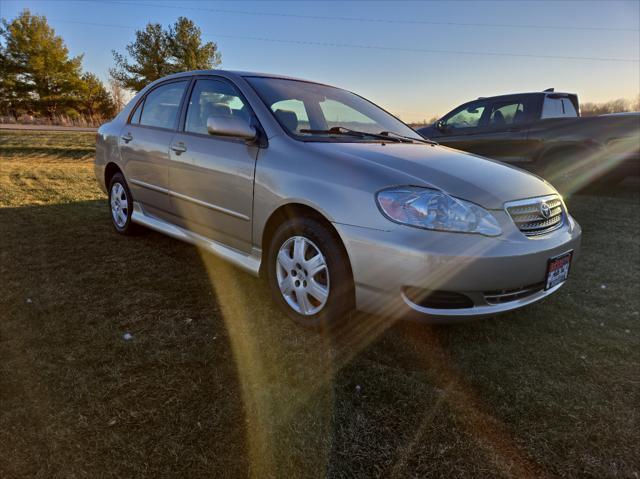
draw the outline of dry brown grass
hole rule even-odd
[[[640,472],[639,369],[640,363],[638,273],[640,259],[637,182],[603,196],[578,195],[570,199],[570,207],[584,228],[584,248],[567,286],[556,296],[522,311],[496,319],[443,328],[404,323],[393,325],[378,317],[353,318],[336,337],[328,338],[297,328],[272,307],[264,284],[189,246],[152,232],[132,239],[119,236],[110,227],[105,199],[93,180],[89,136],[75,133],[64,137],[0,132],[0,477],[322,477],[532,477],[536,476],[637,477]],[[47,142],[53,152],[32,150]]]

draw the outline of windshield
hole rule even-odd
[[[304,140],[333,141],[381,141],[381,139],[367,136],[347,135],[340,132],[340,128],[361,132],[376,134],[390,132],[421,140],[420,136],[406,125],[374,104],[351,92],[337,88],[304,81],[259,77],[246,78],[271,110],[278,121],[291,135]]]

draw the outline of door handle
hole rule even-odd
[[[187,148],[184,143],[180,142],[181,143],[178,143],[171,145],[171,149],[177,154],[175,155],[179,155],[182,153],[187,151]]]
[[[133,137],[130,132],[129,132],[124,135],[121,136],[121,138],[125,143],[129,143],[132,139],[133,141]]]

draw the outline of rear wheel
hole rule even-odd
[[[111,215],[112,223],[117,232],[126,235],[132,235],[139,231],[138,225],[134,224],[131,220],[133,209],[133,199],[125,179],[121,173],[115,173],[112,178],[109,185],[109,204]]]
[[[313,328],[326,328],[348,314],[353,308],[353,281],[348,259],[341,244],[329,230],[315,219],[302,217],[286,221],[279,227],[272,238],[267,257],[267,275],[273,299],[289,317],[303,326]]]

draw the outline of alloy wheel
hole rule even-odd
[[[310,240],[302,236],[293,236],[284,242],[279,250],[276,261],[276,270],[278,286],[283,297],[287,303],[293,310],[302,315],[311,316],[321,311],[327,302],[329,295],[329,272],[326,260],[319,248]]]
[[[113,221],[118,228],[124,228],[128,219],[129,211],[128,200],[125,188],[121,183],[116,182],[112,185],[110,202]]]

